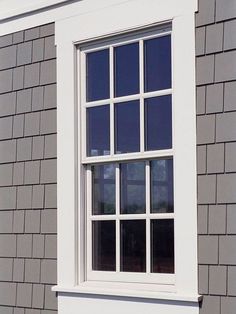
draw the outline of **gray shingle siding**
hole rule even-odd
[[[57,304],[56,295],[50,291],[56,280],[56,106],[56,52],[54,42],[54,24],[42,26],[0,37],[0,313],[9,314],[56,314]],[[199,269],[199,293],[204,296],[200,311],[201,314],[234,314],[236,306],[236,202],[235,190],[236,182],[236,39],[236,0],[199,0],[199,11],[196,15],[196,29],[197,135],[198,189],[198,247]]]
[[[196,15],[196,51],[197,95],[197,123],[198,127],[197,134],[198,188],[198,250],[199,272],[199,293],[203,295],[203,301],[201,305],[200,314],[234,314],[236,307],[236,199],[235,193],[236,179],[236,69],[236,44],[235,36],[236,26],[236,0],[199,0],[199,11]]]
[[[57,312],[57,301],[55,296],[50,287],[56,283],[56,174],[56,71],[55,65],[56,53],[54,42],[54,23],[0,37],[0,314],[40,314]]]

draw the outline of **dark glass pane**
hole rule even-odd
[[[115,65],[114,63],[115,71],[115,97],[139,93],[139,44],[137,43],[121,46],[114,49],[114,57]]]
[[[116,237],[115,239],[116,232],[115,221],[93,221],[92,224],[92,268],[93,270],[112,271],[116,271],[116,254],[115,250],[116,244]]]
[[[93,206],[92,211],[93,215],[102,215],[115,214],[115,164],[108,164],[106,165],[98,165],[92,167],[93,175],[93,188],[92,186],[93,194]]]
[[[166,95],[168,96],[163,96],[151,98],[145,100],[145,149],[148,150],[154,150],[167,149],[172,148],[172,112],[171,95]]]
[[[108,104],[104,106],[93,107],[87,109],[87,156],[93,156],[106,155],[110,153],[110,109]]]
[[[115,145],[116,145],[115,149],[116,153],[123,153],[136,152],[140,150],[140,116],[139,101],[132,101],[128,102],[120,103],[115,105]]]
[[[165,219],[163,220],[152,220],[151,223],[151,272],[156,273],[174,273],[174,219]]]
[[[174,211],[173,194],[173,159],[159,159],[151,161],[151,213],[170,213]]]
[[[144,59],[145,57],[144,66],[145,93],[146,92],[171,88],[171,35],[167,36],[161,37],[153,39],[144,41]]]
[[[137,162],[135,163],[122,163],[121,166],[121,205],[121,214],[132,214],[145,213],[146,206],[145,183],[145,162]]]
[[[120,263],[121,271],[128,272],[146,272],[146,227],[145,220],[127,220],[125,221],[121,221],[121,246]]]
[[[109,84],[110,86],[109,79],[109,49],[98,51],[96,52],[88,53],[86,57],[86,72],[87,76],[86,93],[86,101],[93,101],[98,100],[105,99],[109,98]]]

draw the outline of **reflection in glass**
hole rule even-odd
[[[137,162],[135,163],[122,163],[120,167],[121,171],[121,214],[132,214],[145,213],[145,209],[146,205],[145,200],[146,200],[145,193],[145,162]]]
[[[93,101],[98,100],[105,99],[109,98],[109,49],[94,52],[86,54],[86,75],[87,81],[86,92],[86,101]]]
[[[166,95],[168,96],[163,96],[150,98],[145,100],[145,150],[153,150],[168,149],[172,148],[172,112],[171,95]]]
[[[151,272],[156,273],[174,273],[174,219],[161,219],[159,220],[152,220],[151,223]]]
[[[116,241],[115,237],[116,231],[115,221],[93,221],[92,224],[92,268],[93,270],[108,271],[116,271],[116,253],[115,249],[116,245]]]
[[[131,101],[115,104],[115,149],[116,153],[123,153],[136,152],[140,150],[140,116],[139,101]]]
[[[171,88],[171,36],[170,35],[157,38],[144,41],[144,52],[145,64],[144,68],[145,92],[149,92],[159,90]]]
[[[115,214],[115,164],[107,164],[105,165],[97,165],[92,167],[93,177],[93,202],[92,215],[102,215]]]
[[[117,47],[114,50],[115,84],[115,95],[116,97],[128,95],[135,94],[139,93],[139,43],[132,43],[134,44],[125,45]]]
[[[150,164],[151,172],[151,213],[170,213],[174,211],[173,194],[173,159],[159,159],[157,160],[152,160]]]
[[[110,109],[108,104],[103,106],[92,107],[87,109],[87,156],[93,156],[106,155],[110,153]]]
[[[146,229],[145,220],[126,220],[121,222],[121,227],[120,225],[121,233],[121,244],[120,263],[121,271],[128,272],[146,272]]]

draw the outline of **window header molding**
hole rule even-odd
[[[137,30],[140,28],[154,24],[161,23],[166,23],[176,17],[188,14],[194,14],[198,8],[198,0],[181,0],[177,1],[169,0],[151,0],[147,1],[139,0],[130,0],[126,1],[122,0],[101,0],[97,3],[91,0],[83,0],[81,4],[80,10],[78,10],[78,14],[70,18],[70,24],[65,20],[58,21],[56,24],[56,43],[59,44],[64,41],[76,43],[85,41],[98,39],[103,36],[119,34],[127,30]],[[67,30],[67,36],[64,36],[62,30]],[[135,12],[135,14],[130,14],[130,12]]]

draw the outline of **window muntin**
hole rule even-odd
[[[156,31],[143,35],[122,39],[112,42],[92,45],[82,49],[82,67],[86,72],[87,79],[82,91],[82,114],[88,118],[82,121],[82,142],[82,162],[86,170],[87,188],[86,206],[87,220],[87,280],[107,280],[149,283],[158,283],[173,284],[174,268],[174,223],[173,180],[173,143],[171,63],[171,31],[164,30],[160,34]],[[89,81],[94,81],[89,78],[88,66],[84,67],[91,55],[109,50],[109,79],[104,80],[109,82],[109,97],[105,96],[97,100],[88,98]],[[106,225],[110,234],[112,229],[111,241],[114,245],[114,233],[115,235],[115,250],[104,248],[106,236]],[[115,184],[113,179],[104,179],[107,165],[115,170]],[[158,236],[171,246],[169,250],[160,246],[156,248],[158,241]],[[151,64],[155,53],[158,60],[152,63],[155,71],[161,77],[156,80]],[[103,108],[104,114],[96,117],[96,108]],[[95,112],[94,121],[88,119],[90,110]],[[96,178],[96,171],[99,167],[104,173],[100,174],[100,179]],[[160,172],[156,178],[155,172],[159,165]],[[103,93],[90,91],[90,95]],[[142,235],[142,237],[135,240],[135,235]],[[136,169],[136,173],[132,173],[131,168]],[[158,48],[164,50],[157,53]],[[105,140],[107,145],[101,142]]]

